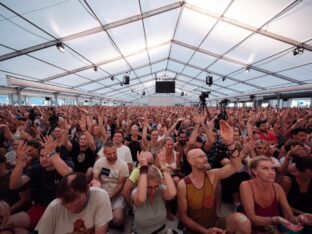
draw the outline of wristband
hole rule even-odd
[[[57,152],[55,151],[50,152],[52,153],[47,154],[47,157],[51,157],[57,154]]]
[[[148,166],[144,165],[146,166],[141,166],[140,169],[140,174],[147,174],[148,170]]]

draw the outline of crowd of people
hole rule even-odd
[[[110,228],[124,232],[124,225],[129,216],[133,216],[132,234],[159,234],[168,232],[166,220],[177,220],[177,228],[186,233],[263,233],[312,233],[312,159],[311,155],[312,139],[312,108],[227,108],[225,113],[220,114],[218,108],[210,107],[206,110],[200,110],[196,107],[114,107],[92,106],[29,107],[2,106],[0,110],[0,234],[25,233],[60,234],[107,233]],[[226,217],[221,210],[222,204],[230,204],[233,209]]]

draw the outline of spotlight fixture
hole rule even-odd
[[[304,48],[300,46],[297,46],[293,51],[293,55],[295,56],[303,53],[304,52]]]
[[[65,52],[65,48],[63,43],[62,42],[58,42],[56,45],[56,47],[57,47],[59,51],[64,53]]]
[[[94,66],[93,69],[96,73],[98,71],[98,67],[96,66]]]
[[[123,86],[123,82],[120,82],[120,85]]]
[[[142,96],[145,96],[145,91],[143,91],[142,94]]]
[[[213,84],[213,77],[209,72],[206,77],[206,84],[210,86],[209,87]]]
[[[245,69],[245,73],[249,73],[250,71],[250,66],[247,66]]]
[[[111,80],[113,81],[114,80],[114,76],[111,76]]]
[[[222,77],[222,78],[223,83],[226,79],[226,77]]]
[[[182,96],[184,96],[184,92],[182,90],[181,95]]]

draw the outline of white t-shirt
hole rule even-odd
[[[129,164],[131,163],[131,165],[133,161],[130,149],[128,149],[130,148],[124,145],[121,145],[123,146],[117,148],[116,146],[117,156],[118,158],[123,160],[124,161]],[[99,151],[97,154],[99,157],[100,158],[105,157],[104,150],[104,145]]]
[[[101,183],[101,187],[107,191],[110,195],[112,193],[114,189],[118,184],[119,178],[122,177],[128,177],[129,175],[129,170],[126,162],[118,158],[117,158],[116,162],[112,165],[107,161],[106,157],[101,157],[103,158],[98,159],[94,165],[93,170],[94,175],[99,175],[99,179]]]
[[[72,213],[66,208],[62,205],[62,201],[60,199],[56,199],[51,202],[45,211],[35,229],[41,234],[57,234],[90,233],[94,233],[94,228],[102,226],[108,223],[112,218],[112,210],[110,200],[107,192],[99,188],[95,188],[91,187],[90,190],[90,194],[88,202],[84,210],[79,213],[75,214]]]
[[[129,164],[131,163],[131,165],[133,161],[132,157],[131,152],[128,146],[123,145],[120,147],[116,148],[117,150],[117,156],[118,158],[123,160],[124,161]]]

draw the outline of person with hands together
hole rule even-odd
[[[285,194],[280,185],[274,183],[276,173],[271,160],[265,156],[259,156],[250,160],[249,165],[251,172],[255,178],[248,181],[244,181],[240,186],[240,191],[241,199],[245,213],[252,222],[252,233],[262,233],[268,231],[268,228],[273,228],[273,230],[280,231],[280,225],[281,226],[295,232],[302,230],[302,225],[298,221],[297,217],[294,216],[290,206],[289,205]]]
[[[158,155],[159,162],[163,175],[163,179],[164,185],[162,182],[161,175],[157,169],[157,168],[148,165],[147,154],[142,151],[138,156],[138,160],[141,166],[140,169],[140,175],[138,184],[137,188],[133,190],[131,198],[132,198],[134,211],[134,232],[139,234],[152,233],[165,233],[166,229],[166,209],[165,202],[174,198],[176,194],[176,189],[173,181],[166,166],[165,154],[161,151]]]

